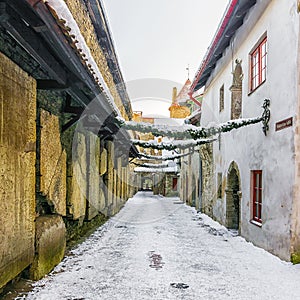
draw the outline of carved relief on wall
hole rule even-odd
[[[233,80],[231,88],[230,86],[231,94],[231,119],[237,119],[241,117],[242,109],[242,84],[243,76],[242,65],[241,67],[242,60],[235,59],[235,68],[233,73]]]

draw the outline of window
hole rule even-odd
[[[264,38],[263,40],[255,49],[250,55],[250,91],[253,91],[259,86],[266,80],[267,58],[267,38]]]
[[[223,84],[220,89],[219,94],[219,112],[223,111],[224,109],[224,84]]]
[[[251,194],[252,199],[252,207],[253,211],[252,212],[252,220],[261,224],[262,222],[261,211],[262,213],[262,171],[260,170],[251,171],[251,173],[252,179],[251,177],[252,195]]]

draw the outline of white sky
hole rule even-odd
[[[190,79],[192,80],[198,68],[215,33],[219,23],[230,0],[141,0],[103,0],[106,10],[119,59],[124,78],[127,82],[138,79],[153,78],[171,81],[183,85],[187,78],[186,66],[190,65]],[[138,104],[133,101],[133,110],[142,110],[146,113],[157,113],[157,101],[150,104],[150,100],[145,101],[138,101]],[[168,104],[162,102],[158,112],[164,115],[169,115]],[[162,97],[171,99],[172,88],[169,94]]]

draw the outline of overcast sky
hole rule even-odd
[[[192,80],[196,71],[198,68],[215,33],[221,19],[228,4],[229,0],[116,0],[103,0],[106,10],[119,59],[119,61],[125,81],[130,82],[138,79],[153,78],[171,81],[182,85],[187,80],[187,72],[186,67],[190,64],[190,79]],[[169,94],[171,99],[172,90],[170,90]]]

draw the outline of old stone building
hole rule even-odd
[[[101,1],[68,0],[42,1],[19,0],[17,1],[0,1],[0,195],[0,289],[10,281],[23,272],[34,279],[39,279],[51,270],[63,257],[67,241],[73,238],[78,238],[85,230],[102,222],[108,217],[116,213],[134,192],[132,167],[128,163],[128,158],[137,156],[137,150],[127,142],[132,134],[119,128],[114,121],[114,116],[120,115],[127,120],[132,118],[132,110],[118,62],[105,14]]]
[[[270,101],[271,119],[268,127],[261,123],[217,136],[215,141],[210,145],[201,146],[202,172],[202,196],[201,210],[229,228],[237,230],[246,239],[284,259],[299,263],[300,241],[299,213],[300,209],[299,194],[299,19],[299,1],[269,0],[252,1],[248,0],[231,0],[212,42],[191,85],[191,94],[204,88],[201,121],[201,126],[208,127],[239,118],[253,118],[261,115],[264,100]]]
[[[136,185],[138,190],[146,190],[153,191],[154,194],[158,195],[158,194],[166,196],[179,196],[178,176],[178,168],[176,162],[172,161],[157,159],[159,158],[171,156],[175,152],[152,148],[151,147],[147,148],[140,146],[138,148],[140,153],[146,155],[146,157],[141,156],[137,159],[133,161],[135,168],[134,167]],[[167,118],[143,117],[143,113],[140,111],[135,111],[133,114],[133,120],[138,123],[149,123],[155,126],[159,125],[172,126],[180,124],[177,119]],[[167,138],[162,136],[156,137],[151,133],[147,133],[139,132],[137,135],[138,139],[144,142],[154,141],[158,144],[171,141]]]
[[[173,88],[172,99],[172,103],[170,107],[169,108],[170,114],[170,118],[176,118],[183,119],[191,115],[190,101],[191,101],[188,95],[189,90],[191,83],[189,79],[187,79],[185,83],[179,92],[178,94],[177,92],[177,88],[175,87]]]

